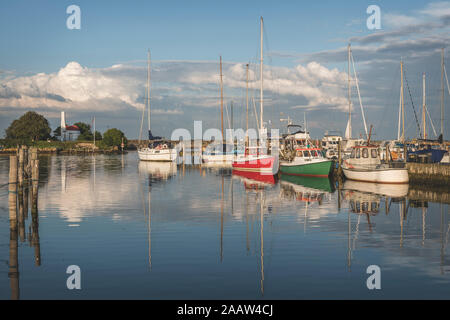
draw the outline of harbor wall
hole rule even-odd
[[[442,185],[443,187],[450,188],[450,165],[441,164],[437,163],[417,163],[409,162],[405,165],[407,166],[410,182],[419,184],[432,185]]]

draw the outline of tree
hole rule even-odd
[[[122,137],[124,143],[125,149],[128,141],[123,132],[118,129],[114,128],[111,129],[107,130],[103,135],[103,142],[108,146],[115,146],[120,147],[122,142]]]
[[[99,131],[95,131],[95,140],[98,141],[102,140],[102,136],[100,132]]]
[[[78,122],[73,125],[77,126],[80,130],[80,134],[77,140],[84,141],[89,141],[93,140],[93,136],[90,125],[82,122]]]
[[[29,111],[16,120],[14,120],[6,130],[6,139],[16,139],[24,141],[31,141],[45,140],[50,138],[51,129],[48,122],[46,118],[39,114],[33,111]]]
[[[53,136],[56,137],[60,137],[61,135],[61,128],[59,125],[53,132]]]

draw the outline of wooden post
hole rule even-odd
[[[11,294],[11,299],[15,300],[19,300],[19,282],[18,259],[18,243],[17,220],[17,156],[10,156],[9,184],[9,209],[10,231],[9,256],[9,268],[8,277],[10,278]]]
[[[18,176],[19,190],[22,187],[24,179],[24,151],[23,146],[20,146],[18,150]]]
[[[36,266],[40,266],[41,264],[40,246],[39,229],[39,220],[38,216],[37,199],[37,192],[33,199],[31,212],[32,220],[32,224],[31,228],[32,232],[31,237],[31,244],[34,248],[35,256],[35,262]]]
[[[16,223],[17,221],[17,156],[10,156],[9,180],[9,201],[10,215],[9,213],[10,222],[12,222]]]

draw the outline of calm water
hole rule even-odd
[[[340,194],[327,179],[292,179],[263,183],[232,175],[230,171],[216,168],[199,168],[139,163],[136,152],[120,156],[42,156],[38,204],[38,225],[27,212],[25,223],[19,230],[18,258],[19,274],[18,286],[9,278],[10,244],[8,193],[7,187],[9,158],[0,156],[0,299],[9,299],[18,292],[20,299],[76,299],[80,298],[133,299],[242,299],[393,298],[397,299],[426,298],[450,299],[450,262],[448,247],[450,224],[449,204],[415,201],[420,199],[404,198],[409,188],[388,188],[371,184],[346,183]],[[66,269],[70,264],[81,267],[81,290],[68,290]],[[366,267],[377,264],[381,269],[381,290],[368,290]]]

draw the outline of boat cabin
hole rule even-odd
[[[318,148],[297,148],[296,151],[296,157],[299,158],[309,159],[318,158],[323,158],[323,156],[321,150]]]
[[[357,146],[353,147],[350,156],[345,160],[348,165],[356,167],[374,167],[381,164],[380,154],[378,146],[371,145],[367,146]]]

